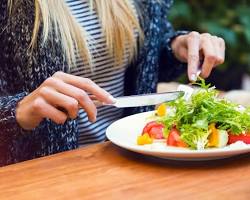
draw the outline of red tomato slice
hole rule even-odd
[[[142,135],[146,133],[148,133],[151,138],[158,139],[163,139],[164,137],[163,135],[164,125],[156,122],[157,121],[154,121],[147,123],[143,130]]]
[[[167,141],[167,145],[172,146],[177,146],[177,142],[179,139],[180,135],[179,131],[175,128],[172,128],[168,136]]]
[[[152,127],[150,131],[149,132],[150,137],[156,139],[164,139],[163,132],[164,126],[162,125],[160,126],[158,126]]]
[[[182,147],[186,147],[188,146],[185,142],[181,140],[180,136],[180,132],[175,128],[172,128],[168,136],[167,141],[167,145],[172,146]]]
[[[142,134],[146,133],[150,133],[148,132],[150,131],[152,127],[159,125],[160,124],[155,121],[153,121],[148,123],[147,123],[144,128]]]
[[[228,144],[230,144],[234,143],[238,141],[241,141],[247,144],[250,144],[250,133],[245,134],[235,135],[229,133],[229,137]]]
[[[188,146],[185,142],[180,139],[177,143],[178,148],[179,147],[182,147],[187,148]]]

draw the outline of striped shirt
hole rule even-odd
[[[102,32],[101,25],[98,18],[96,11],[91,9],[90,5],[88,0],[65,0],[71,11],[73,15],[79,23],[87,32],[91,36],[92,42],[96,49],[93,55],[93,63],[94,71],[91,72],[89,68],[85,66],[83,62],[78,56],[77,61],[77,67],[72,69],[71,70],[71,74],[79,76],[90,79],[96,83],[115,97],[124,95],[124,82],[125,70],[128,64],[128,59],[129,55],[126,51],[123,61],[122,66],[114,66],[114,58],[110,55],[106,46],[106,40]],[[79,129],[79,146],[82,146],[93,143],[101,142],[106,140],[105,132],[107,127],[113,122],[118,119],[121,118],[123,110],[113,107],[107,107],[103,106],[98,108],[97,121],[94,123],[89,123],[86,112],[85,113],[83,109],[79,111],[78,125]]]

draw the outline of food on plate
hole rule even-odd
[[[238,141],[241,141],[245,143],[246,144],[250,144],[250,133],[247,133],[238,135],[230,133],[229,134],[229,138],[228,143],[230,144],[234,143]]]
[[[207,85],[204,80],[200,78],[198,83],[194,83],[200,86],[200,89],[194,91],[189,99],[180,98],[175,101],[160,105],[155,112],[155,115],[151,118],[151,121],[147,123],[138,139],[137,144],[139,145],[150,144],[156,141],[166,142],[167,146],[184,147],[201,150],[208,148],[222,148],[233,143],[240,141],[250,145],[250,108],[245,108],[241,106],[224,99],[218,98],[218,93],[216,89]],[[147,143],[141,141],[143,137],[147,138]]]
[[[165,116],[167,111],[166,106],[166,104],[162,104],[157,108],[156,113],[157,115],[161,117],[161,116]]]
[[[152,144],[153,143],[153,139],[150,137],[148,133],[146,133],[140,136],[138,136],[137,141],[138,146],[139,145]]]

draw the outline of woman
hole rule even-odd
[[[175,32],[167,19],[167,14],[172,3],[172,0],[163,0],[159,1],[151,0],[140,1],[132,0],[42,0],[3,0],[0,6],[0,49],[0,96],[0,165],[4,165],[55,153],[76,148],[78,144],[83,145],[105,140],[105,129],[110,123],[126,114],[145,111],[150,108],[137,108],[125,111],[103,107],[98,109],[98,116],[96,120],[97,110],[92,100],[96,99],[105,103],[112,104],[115,100],[113,96],[128,95],[155,92],[158,80],[167,81],[172,79],[185,70],[184,63],[188,63],[188,75],[191,80],[195,80],[200,60],[204,58],[201,75],[206,78],[216,65],[223,63],[225,46],[223,39],[206,34],[179,32]],[[77,119],[79,108],[81,108]],[[96,122],[92,124],[88,121]]]

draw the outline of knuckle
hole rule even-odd
[[[190,43],[194,41],[195,39],[195,41],[200,39],[200,34],[197,32],[193,32],[189,33],[189,34],[187,38],[188,43]]]
[[[214,41],[218,41],[218,37],[216,36],[211,36]]]
[[[192,36],[188,36],[187,39],[188,44],[189,43],[193,42],[193,37]]]
[[[74,99],[73,99],[67,103],[67,107],[70,111],[74,111],[78,110],[78,101]]]
[[[220,64],[224,63],[225,59],[226,58],[219,57],[218,60],[219,65]]]
[[[224,39],[220,38],[218,38],[219,43],[223,46],[225,47],[225,43]]]
[[[60,78],[61,77],[64,75],[64,72],[60,71],[58,71],[54,73],[53,76],[56,77]]]
[[[83,92],[79,92],[76,96],[76,98],[79,102],[83,102],[86,101],[87,97],[87,94]]]
[[[96,108],[93,102],[91,101],[85,101],[83,106],[84,110],[88,113],[95,113],[96,112]]]
[[[44,101],[40,98],[36,98],[33,103],[33,108],[34,110],[39,112],[42,111],[42,110],[44,106]]]
[[[197,31],[193,31],[189,33],[189,36],[193,38],[196,37],[200,37],[200,33],[196,32]]]
[[[188,57],[188,59],[194,61],[198,61],[199,60],[199,56],[194,54],[190,54]]]
[[[213,36],[209,33],[204,33],[200,36],[207,38],[209,38]]]
[[[223,38],[215,36],[212,36],[214,41],[218,44],[222,46],[225,46],[225,42]]]
[[[217,37],[218,41],[222,43],[225,43],[224,39],[220,37]]]
[[[41,87],[39,90],[39,95],[43,96],[43,97],[48,95],[49,91],[49,88],[47,87]]]
[[[56,84],[57,80],[53,77],[50,77],[45,80],[45,85],[52,85]]]
[[[94,85],[94,82],[90,79],[88,78],[84,78],[84,82],[88,85]]]
[[[219,59],[218,58],[216,55],[212,54],[208,55],[207,58],[208,62],[213,63],[211,62],[215,62]]]

